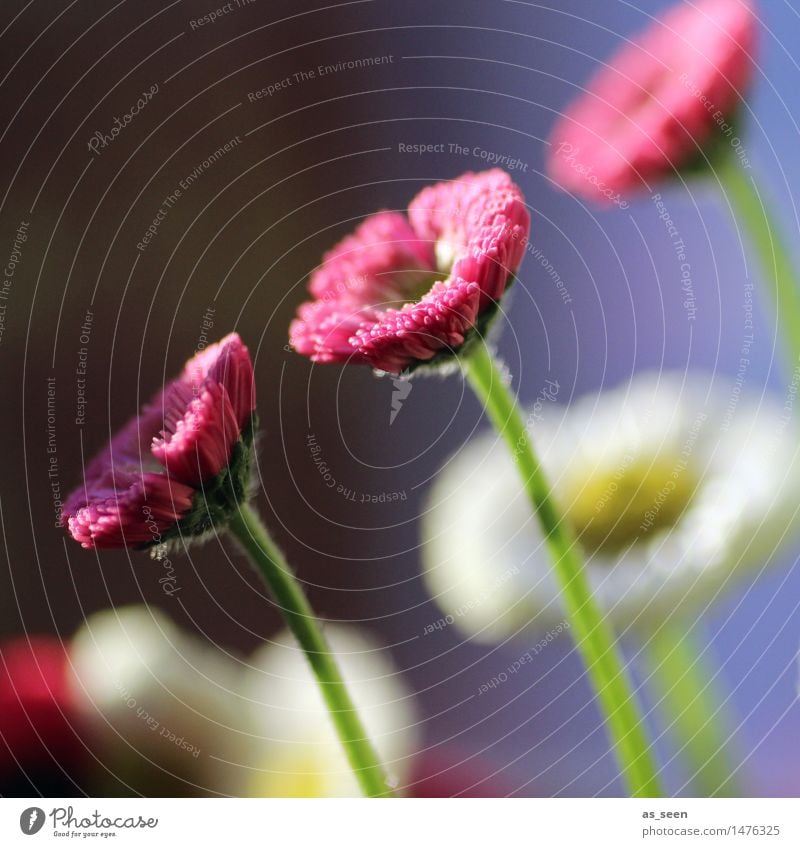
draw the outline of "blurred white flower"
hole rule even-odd
[[[245,759],[247,743],[238,695],[242,664],[183,631],[158,609],[138,605],[101,611],[88,617],[71,642],[71,688],[102,766],[133,789],[149,793],[206,793],[239,794],[243,789],[242,777],[248,772],[235,767]]]
[[[252,754],[254,765],[249,792],[251,796],[282,797],[337,797],[361,795],[305,657],[290,634],[286,631],[253,655],[245,689],[249,704],[251,731],[254,736]],[[406,782],[417,745],[417,724],[411,693],[384,649],[357,627],[327,624],[325,631],[361,718],[389,775],[391,784],[403,786]]]
[[[580,538],[596,600],[618,626],[651,626],[685,603],[701,608],[743,570],[762,568],[795,528],[800,496],[800,468],[791,394],[784,403],[768,396],[747,396],[738,382],[732,391],[719,388],[719,379],[703,373],[651,373],[638,375],[629,384],[581,398],[568,407],[552,403],[531,413],[528,428],[566,518]],[[506,446],[488,433],[472,440],[444,466],[433,487],[422,530],[425,576],[429,589],[445,613],[439,626],[454,623],[479,640],[497,640],[529,627],[541,629],[563,618],[559,593],[543,539]]]

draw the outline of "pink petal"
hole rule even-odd
[[[360,362],[395,374],[418,362],[428,361],[442,350],[457,351],[483,311],[497,304],[523,257],[531,221],[521,193],[505,172],[496,169],[479,174],[466,174],[454,181],[431,186],[420,193],[409,206],[409,221],[399,214],[385,212],[371,217],[325,256],[322,266],[313,274],[310,289],[316,300],[303,304],[290,328],[290,341],[297,351],[319,362]],[[437,282],[437,274],[448,278]]]
[[[652,24],[638,39],[622,48],[591,80],[586,93],[577,98],[557,124],[551,137],[547,168],[552,178],[567,190],[596,201],[609,202],[628,189],[638,189],[674,171],[695,155],[714,133],[723,134],[718,122],[731,120],[735,108],[754,71],[752,57],[756,36],[756,20],[750,3],[745,0],[702,0],[694,5],[681,3]]]
[[[65,508],[63,516],[74,539],[86,548],[114,548],[138,545],[160,541],[159,535],[171,527],[190,510],[195,489],[170,479],[164,474],[146,472],[142,474],[132,473],[126,480],[121,473],[117,479],[117,487],[103,496],[103,491],[93,491],[87,504],[73,512]]]
[[[227,390],[220,384],[208,378],[198,397],[188,398],[178,406],[183,415],[170,421],[160,437],[153,438],[152,453],[167,470],[172,477],[196,488],[217,476],[228,464],[233,447],[240,435],[241,430],[233,405],[230,401]]]
[[[190,511],[197,488],[220,473],[229,463],[232,450],[255,407],[255,388],[250,354],[235,332],[195,355],[185,366],[180,376],[156,394],[140,415],[124,426],[85,468],[84,483],[66,498],[61,517],[75,539],[86,547],[118,547],[152,542]]]
[[[391,212],[381,212],[367,218],[354,232],[325,254],[322,264],[312,275],[309,285],[310,292],[318,300],[346,302],[350,301],[355,305],[375,304],[398,305],[397,301],[407,299],[406,294],[431,277],[435,270],[433,244],[421,241],[402,214]]]

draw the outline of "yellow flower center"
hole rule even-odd
[[[435,245],[435,254],[437,271],[445,277],[450,273],[455,262],[457,254],[457,248],[452,240],[444,237],[438,240]]]
[[[269,764],[270,770],[258,773],[251,786],[250,796],[294,798],[311,798],[327,796],[330,785],[331,776],[322,770],[331,764],[312,751],[292,750],[283,754],[276,751],[270,756]]]
[[[626,456],[614,467],[597,471],[587,479],[583,477],[568,484],[563,500],[567,518],[588,552],[617,553],[642,539],[648,534],[673,527],[681,518],[692,500],[699,481],[683,459],[669,456],[641,457]]]

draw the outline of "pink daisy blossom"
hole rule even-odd
[[[385,211],[370,216],[326,255],[310,279],[309,290],[314,299],[301,305],[290,329],[290,342],[296,351],[321,363],[361,363],[386,372],[399,373],[440,356],[456,352],[483,318],[490,317],[522,260],[528,236],[530,220],[521,192],[506,173],[498,169],[480,173],[468,173],[455,180],[425,188],[410,204],[407,215]]]
[[[742,93],[752,77],[757,24],[750,0],[702,0],[673,7],[637,38],[624,46],[590,81],[585,92],[575,100],[559,120],[551,136],[547,172],[564,189],[598,202],[620,202],[620,193],[645,187],[698,158],[701,149],[712,141],[729,143],[734,134],[732,124]]]
[[[15,774],[31,775],[42,768],[74,770],[82,758],[80,741],[72,728],[75,716],[75,708],[68,684],[68,663],[66,650],[58,639],[48,636],[26,636],[4,641],[0,646],[0,786]]]
[[[210,493],[228,496],[213,484],[230,466],[240,440],[252,437],[251,422],[255,407],[255,384],[249,352],[235,332],[193,356],[179,376],[158,393],[136,418],[132,419],[86,467],[83,485],[67,497],[62,516],[72,536],[86,548],[138,546],[159,543],[191,515],[192,519],[185,527],[188,535],[208,528],[215,506],[226,505],[211,502]]]

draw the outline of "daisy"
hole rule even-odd
[[[693,3],[679,3],[618,51],[589,81],[585,91],[571,103],[552,131],[547,161],[549,175],[562,187],[596,202],[615,201],[627,191],[648,187],[696,159],[699,151],[736,137],[732,127],[739,102],[753,74],[757,22],[749,0],[703,0]]]
[[[182,373],[153,398],[140,415],[131,420],[86,467],[83,484],[66,499],[62,517],[74,539],[87,548],[157,545],[176,535],[197,535],[209,530],[221,516],[234,509],[246,492],[255,403],[255,386],[249,352],[235,332],[189,359]]]
[[[606,616],[621,629],[632,625],[653,629],[680,608],[701,608],[738,577],[763,566],[795,523],[800,484],[795,464],[796,445],[784,406],[772,397],[750,398],[737,389],[732,393],[701,374],[645,374],[638,375],[630,384],[579,399],[568,407],[554,405],[536,414],[535,435],[542,448],[542,460],[554,481],[555,494],[584,552],[592,593]],[[433,595],[456,624],[480,640],[498,640],[528,629],[545,630],[563,620],[564,612],[538,524],[532,519],[514,466],[491,434],[474,439],[446,464],[433,487],[422,530],[426,581]]]
[[[244,687],[254,748],[257,752],[249,792],[251,796],[282,797],[345,797],[358,795],[358,787],[337,739],[322,698],[304,659],[288,633],[282,633],[268,645],[259,649],[251,659]],[[383,648],[363,631],[351,626],[329,625],[325,630],[340,662],[343,674],[366,727],[391,775],[391,784],[402,786],[407,782],[418,738],[416,718],[410,691]]]
[[[157,394],[148,406],[122,429],[86,468],[84,484],[68,497],[61,515],[71,534],[84,548],[148,547],[159,557],[169,541],[230,533],[251,562],[298,641],[322,689],[340,740],[366,796],[384,796],[392,794],[323,634],[299,582],[248,499],[254,490],[250,480],[251,456],[256,427],[254,375],[249,353],[235,332],[189,359],[182,373]],[[161,579],[163,590],[171,596],[181,589],[171,574]]]
[[[69,778],[76,776],[84,761],[84,752],[74,726],[75,710],[68,683],[68,662],[66,649],[59,639],[49,636],[24,636],[7,640],[0,644],[0,785],[4,793],[20,791],[18,781],[23,778],[23,791],[26,795],[41,782],[44,786],[51,782],[53,773],[60,771]]]
[[[478,173],[467,173],[455,180],[427,187],[411,202],[407,215],[385,211],[371,216],[323,257],[322,263],[312,275],[308,288],[314,299],[301,305],[289,331],[291,345],[300,353],[322,363],[357,363],[395,374],[453,356],[493,315],[523,258],[530,222],[522,194],[507,174],[499,169]]]
[[[407,217],[386,211],[373,216],[325,256],[309,282],[313,300],[301,305],[289,332],[293,349],[319,363],[364,363],[379,372],[405,374],[423,366],[453,363],[460,368],[498,431],[514,451],[522,425],[508,376],[487,345],[485,335],[522,260],[527,245],[530,220],[521,192],[503,171],[493,170],[425,188],[411,203]],[[527,486],[528,502],[546,532],[549,550],[575,628],[576,641],[602,705],[627,784],[634,796],[658,796],[657,776],[641,718],[610,629],[601,621],[599,609],[590,597],[578,553],[552,499],[549,482],[538,465],[533,446],[528,439],[514,457]]]
[[[101,768],[108,767],[116,778],[150,794],[155,789],[171,794],[240,793],[242,773],[234,767],[244,759],[247,741],[237,699],[240,666],[237,661],[178,628],[164,612],[142,605],[103,610],[88,617],[71,640],[69,685],[79,721],[83,726]]]
[[[793,259],[781,236],[781,228],[770,212],[769,193],[759,186],[737,125],[744,97],[754,74],[758,21],[750,0],[701,0],[673,6],[644,32],[625,44],[590,80],[585,91],[569,104],[552,131],[547,154],[547,171],[557,185],[587,200],[629,208],[626,195],[646,189],[657,203],[662,201],[657,187],[675,173],[687,178],[705,175],[712,186],[721,192],[725,212],[733,211],[738,232],[745,229],[759,260],[767,295],[773,298],[788,357],[788,369],[791,373],[800,361],[800,286]]]

